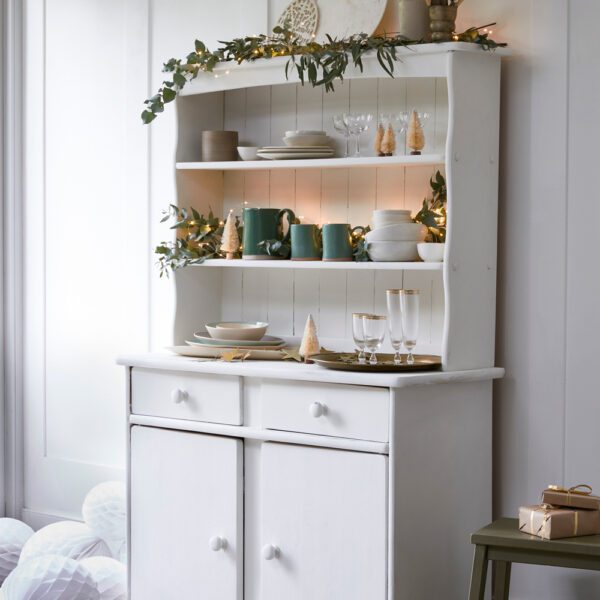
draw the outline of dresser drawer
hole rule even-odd
[[[243,421],[242,411],[241,382],[238,376],[221,376],[172,371],[163,371],[133,367],[131,376],[132,410],[133,414],[237,425],[241,425]]]
[[[264,382],[262,386],[262,421],[264,428],[374,441],[387,442],[389,437],[389,410],[390,394],[388,389],[362,386],[295,382],[291,385],[283,382]]]

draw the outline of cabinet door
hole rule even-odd
[[[242,598],[243,549],[242,528],[242,441],[227,438],[136,426],[131,429],[130,514],[131,600],[164,600],[168,598],[238,600]]]
[[[387,458],[379,455],[270,443],[265,443],[262,450],[262,567],[262,600],[334,600],[386,600],[387,582]]]

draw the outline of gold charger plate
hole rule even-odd
[[[377,354],[378,363],[374,365],[367,363],[359,363],[356,354],[348,353],[325,353],[313,355],[309,358],[316,364],[326,368],[337,370],[365,372],[401,372],[432,371],[439,370],[441,366],[441,357],[433,355],[414,355],[414,363],[409,365],[406,361],[406,355],[402,355],[402,364],[398,365],[393,363],[394,354]]]

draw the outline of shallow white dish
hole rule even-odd
[[[241,159],[245,161],[250,161],[259,159],[258,155],[259,147],[255,147],[245,146],[244,147],[240,146],[241,147],[237,147],[238,154]]]
[[[205,345],[216,347],[223,346],[229,347],[233,346],[262,347],[280,346],[285,345],[285,341],[281,338],[273,336],[266,335],[259,340],[229,340],[214,338],[203,331],[194,333],[195,342]]]
[[[284,143],[288,146],[295,147],[303,147],[322,146],[327,145],[329,138],[325,135],[294,135],[282,138]]]
[[[299,159],[322,158],[332,158],[334,155],[333,151],[329,152],[283,152],[277,153],[273,152],[267,153],[259,153],[259,157],[270,160],[282,160]]]
[[[217,359],[227,352],[236,348],[219,348],[203,346],[189,345],[185,346],[175,346],[167,349],[181,356],[197,358],[210,358]],[[284,356],[283,352],[279,349],[275,350],[259,350],[254,349],[240,352],[244,354],[249,353],[247,359],[258,360],[282,360]]]
[[[377,262],[412,262],[418,260],[417,243],[415,242],[381,241],[375,242],[367,242],[366,246],[368,254],[372,261]]]
[[[257,341],[263,338],[265,334],[269,324],[265,322],[250,322],[246,323],[240,322],[219,322],[206,324],[206,329],[210,336],[216,339],[222,340],[251,341]]]
[[[285,137],[288,137],[296,135],[312,135],[325,136],[326,132],[325,131],[315,130],[291,130],[285,132]]]
[[[425,238],[427,234],[427,228],[421,224],[411,222],[385,226],[371,231],[365,235],[365,239],[369,242],[384,241],[401,241],[422,242]]]
[[[443,262],[444,257],[445,245],[444,243],[419,243],[417,246],[418,253],[421,259],[425,262]]]

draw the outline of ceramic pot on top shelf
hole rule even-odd
[[[202,131],[202,162],[236,161],[238,156],[237,150],[238,144],[238,131],[217,131]]]

